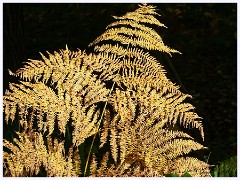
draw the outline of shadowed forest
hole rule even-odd
[[[220,162],[237,155],[237,4],[224,3],[194,4],[178,3],[180,4],[152,4],[158,7],[161,16],[157,18],[169,28],[157,28],[156,30],[163,39],[166,44],[182,53],[182,54],[175,54],[171,57],[166,54],[165,56],[154,54],[159,61],[165,68],[167,72],[167,77],[173,82],[181,86],[180,90],[193,96],[191,103],[196,107],[196,111],[203,119],[205,137],[204,146],[209,148],[204,155],[205,159],[209,164],[216,165]],[[4,21],[3,68],[4,81],[3,86],[3,93],[9,87],[7,83],[17,81],[8,74],[8,69],[14,72],[28,59],[41,59],[39,52],[45,53],[47,50],[51,53],[59,49],[64,49],[67,43],[69,50],[76,50],[77,48],[91,52],[91,48],[88,48],[88,44],[105,31],[105,27],[113,21],[112,15],[120,16],[137,8],[137,4],[27,4],[3,4]],[[11,126],[5,126],[3,137],[7,139],[12,139]]]

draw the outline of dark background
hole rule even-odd
[[[192,104],[196,107],[196,111],[203,119],[205,131],[205,139],[204,145],[210,148],[205,154],[206,161],[211,164],[215,164],[237,154],[237,4],[224,3],[204,4],[192,4],[181,3],[177,4],[155,4],[159,10],[160,17],[157,17],[159,21],[165,24],[169,28],[156,28],[157,32],[161,35],[166,45],[182,52],[182,55],[174,54],[170,61],[160,60],[167,71],[167,75],[172,81],[181,86],[181,90],[193,96]],[[16,80],[8,75],[7,69],[11,69],[13,72],[22,66],[22,63],[28,59],[36,59],[40,58],[39,52],[45,53],[47,51],[51,52],[65,48],[67,43],[69,50],[86,49],[89,53],[88,44],[105,31],[105,27],[115,20],[110,15],[124,15],[126,12],[133,11],[138,7],[137,4],[39,4],[14,4],[7,3],[3,4],[4,22],[4,34],[3,38],[4,42],[3,50],[4,54],[3,65],[4,81],[3,85],[4,91],[8,87],[8,83]]]

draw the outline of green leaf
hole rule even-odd
[[[166,177],[180,177],[176,174],[171,173],[171,174],[166,175]]]
[[[193,177],[187,172],[185,173],[180,177]]]
[[[216,166],[213,170],[212,175],[214,177],[237,177],[237,156],[234,156],[230,158],[219,163],[221,164],[217,165]]]

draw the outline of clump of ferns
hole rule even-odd
[[[162,39],[153,28],[145,26],[148,24],[167,27],[158,21],[154,16],[158,15],[154,6],[141,4],[137,10],[120,17],[114,17],[117,21],[109,25],[107,30],[89,45],[94,47],[94,53],[87,54],[84,50],[71,51],[67,48],[53,54],[48,53],[49,58],[42,54],[42,60],[31,60],[22,68],[11,74],[18,77],[22,80],[17,84],[11,83],[3,98],[6,123],[17,120],[22,128],[13,142],[4,139],[4,145],[7,150],[4,153],[5,176],[26,176],[39,175],[40,169],[44,169],[46,176],[162,176],[172,173],[182,176],[186,171],[192,176],[210,176],[210,165],[196,158],[188,156],[190,152],[204,149],[204,146],[197,142],[188,134],[180,130],[170,130],[166,125],[174,125],[178,124],[186,128],[194,127],[199,129],[203,139],[204,136],[201,118],[195,113],[191,104],[182,102],[187,98],[192,96],[183,93],[166,77],[164,69],[149,52],[156,50],[170,54],[180,52],[170,48],[163,43]],[[88,151],[82,158],[86,160],[80,161],[81,146],[90,140]],[[98,146],[100,153],[92,153],[92,148]]]

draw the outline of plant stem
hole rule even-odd
[[[87,159],[84,172],[84,177],[86,177],[86,174],[89,161],[92,148],[96,138],[97,134],[98,133],[95,133],[93,139],[89,150]],[[97,132],[98,132],[101,122],[103,118],[104,113],[107,105],[107,101],[106,101],[104,106],[103,111],[100,118],[97,128]],[[114,81],[110,91],[109,95],[111,94],[115,85],[115,83]],[[120,69],[119,67],[117,74],[119,73]]]

